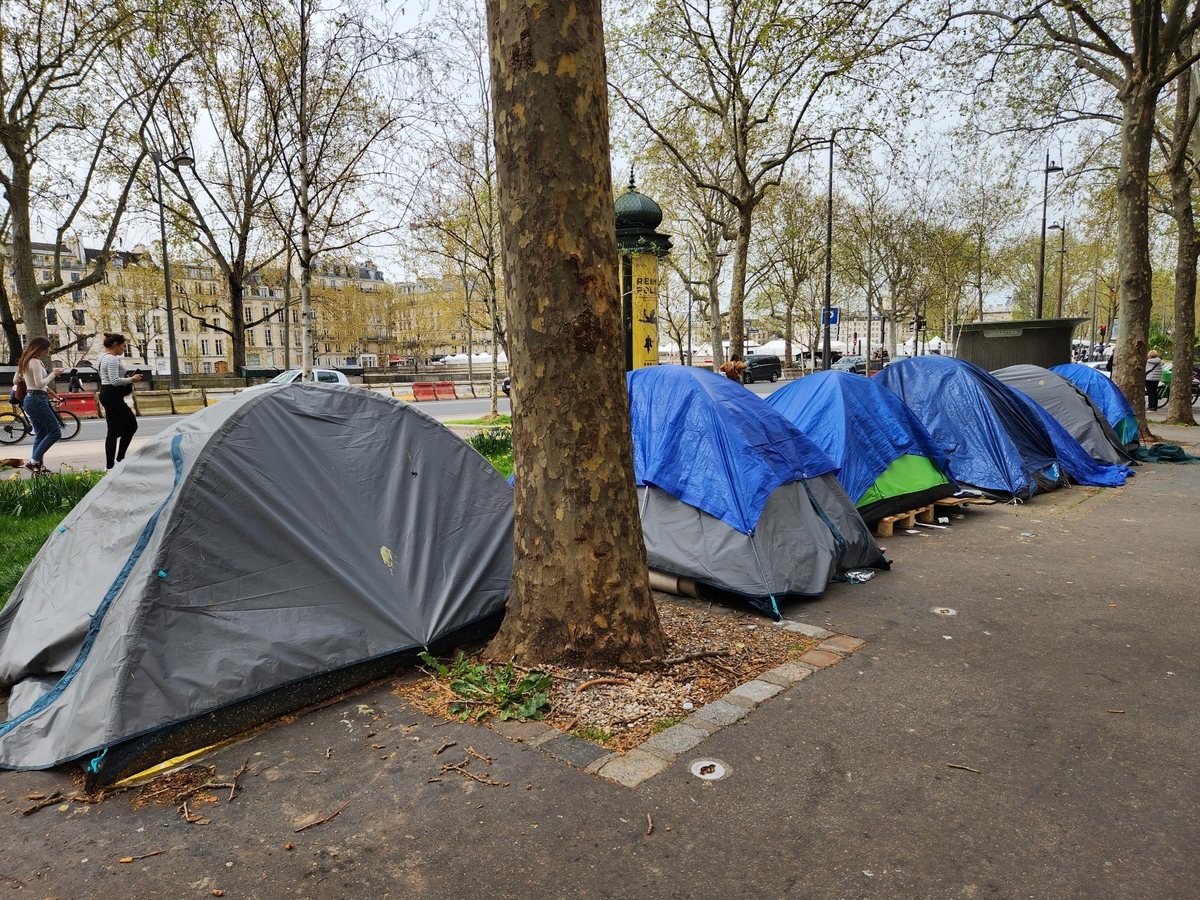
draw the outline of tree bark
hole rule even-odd
[[[604,667],[633,663],[665,653],[665,643],[651,595],[633,475],[632,445],[625,380],[609,149],[606,78],[600,0],[487,0],[505,281],[511,298],[507,325],[513,382],[515,521],[512,591],[505,620],[488,653],[497,658],[515,657],[524,664],[556,662]]]
[[[1191,395],[1191,375],[1194,359],[1196,290],[1197,286],[1197,263],[1200,258],[1200,240],[1197,235],[1192,197],[1193,182],[1188,167],[1188,150],[1194,125],[1191,117],[1196,98],[1192,95],[1193,74],[1189,71],[1178,77],[1171,155],[1167,163],[1172,195],[1172,215],[1177,227],[1177,255],[1175,277],[1172,391],[1169,397],[1166,421],[1195,426]],[[1184,47],[1190,49],[1190,40]]]
[[[1152,269],[1149,246],[1149,169],[1158,91],[1139,83],[1130,83],[1127,90],[1121,97],[1122,109],[1120,165],[1117,180],[1117,255],[1120,272],[1119,333],[1114,359],[1113,380],[1128,399],[1138,419],[1140,436],[1144,439],[1151,437],[1145,416],[1145,363],[1148,352],[1148,336],[1152,302]]]
[[[18,363],[21,352],[21,344],[20,337],[10,303],[10,299],[7,289],[7,280],[5,276],[3,259],[0,259],[0,325],[6,340],[7,352],[5,358],[8,365],[14,365]]]
[[[738,218],[734,249],[734,264],[730,291],[729,322],[730,355],[737,354],[744,359],[744,337],[745,333],[744,310],[744,301],[750,243],[752,232],[753,207],[748,202],[738,210]]]

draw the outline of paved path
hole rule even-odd
[[[244,793],[231,803],[203,804],[211,825],[186,825],[171,806],[132,810],[127,798],[20,816],[29,793],[72,788],[69,773],[0,773],[0,882],[17,896],[68,898],[133,896],[259,898],[807,898],[999,898],[1012,899],[1195,898],[1200,880],[1200,699],[1200,593],[1196,588],[1196,536],[1200,531],[1200,466],[1143,466],[1130,486],[1119,490],[1066,489],[1024,505],[971,509],[948,530],[897,535],[886,542],[896,566],[863,586],[834,585],[822,598],[786,609],[787,615],[863,637],[870,643],[843,664],[813,676],[714,736],[700,748],[732,770],[724,781],[704,784],[689,774],[690,754],[634,791],[607,783],[482,728],[434,722],[410,710],[385,685],[264,732],[210,759],[226,775],[250,758]],[[494,759],[486,771],[509,787],[492,787],[452,776],[429,782],[467,746]],[[293,829],[347,805],[331,822],[298,834]],[[118,860],[160,850],[168,852],[126,865]],[[448,740],[459,744],[436,759],[432,751]],[[935,616],[934,606],[953,607],[956,617]]]

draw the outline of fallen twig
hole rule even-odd
[[[1106,711],[1111,714],[1124,714],[1126,710],[1122,709],[1110,709]]]
[[[447,741],[433,752],[432,757],[436,757],[446,750],[457,745],[457,741]]]
[[[295,829],[293,833],[299,833],[316,826],[327,823],[341,813],[344,809],[348,807],[350,801],[347,801],[333,813],[326,817]]]
[[[250,758],[248,756],[245,761],[238,771],[234,773],[230,787],[230,793],[227,800],[227,804],[234,799],[235,794],[239,789],[239,778],[248,771]]]
[[[493,761],[492,758],[481,755],[471,747],[467,747],[466,751],[468,754],[485,763],[485,765],[491,765]]]
[[[600,685],[629,685],[629,679],[609,677],[601,677],[585,681],[574,690],[577,695],[589,687]]]
[[[64,800],[59,790],[54,790],[52,794],[45,798],[40,800],[32,806],[21,811],[23,815],[30,815],[46,807],[60,803]]]
[[[478,775],[469,771],[466,767],[470,761],[470,757],[465,757],[462,762],[454,764],[448,764],[441,766],[441,775],[453,771],[469,779],[492,786],[501,786],[499,782],[496,782],[487,777]]]
[[[946,763],[947,767],[955,769],[963,770],[978,774],[984,774],[979,770],[968,766],[951,763]]]
[[[136,856],[125,857],[120,859],[119,862],[123,864],[127,864],[139,860],[149,858],[166,853],[166,850],[158,850],[150,853]]]
[[[732,655],[733,651],[729,649],[723,649],[719,650],[712,650],[702,651],[664,659],[655,658],[641,661],[643,665],[649,665],[672,666],[695,660],[704,659],[719,656],[728,656]]]
[[[652,833],[654,826],[650,813],[646,813],[647,825],[645,835],[648,836]]]
[[[327,760],[331,759],[332,748],[327,748],[324,754],[324,758]]]

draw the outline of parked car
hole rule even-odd
[[[507,396],[511,396],[511,376],[506,376],[503,380],[501,387],[502,392]]]
[[[832,370],[847,371],[865,375],[867,372],[867,360],[861,356],[844,356],[836,362],[831,365]]]
[[[336,370],[312,368],[313,378],[316,383],[350,385],[349,379],[341,372]],[[289,384],[302,378],[302,370],[298,368],[288,370],[271,379],[270,384]]]
[[[745,359],[746,367],[743,373],[743,383],[750,384],[755,381],[768,380],[773,383],[781,377],[782,371],[782,365],[779,357],[775,355],[764,355],[750,355]]]

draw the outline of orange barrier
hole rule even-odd
[[[434,383],[436,400],[451,400],[456,399],[454,382],[445,381]]]
[[[413,382],[412,387],[415,400],[420,401],[430,401],[438,399],[435,390],[434,384],[429,382]]]
[[[472,383],[455,383],[455,395],[457,399],[475,399],[475,394]]]

